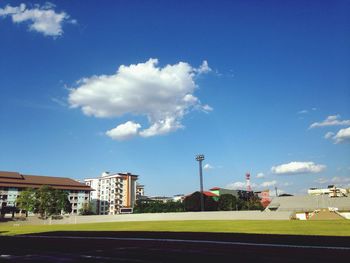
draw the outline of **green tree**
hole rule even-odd
[[[42,218],[47,218],[50,214],[52,211],[53,202],[52,193],[54,190],[52,187],[44,185],[37,190],[35,194],[36,202],[36,212],[39,213]]]
[[[35,196],[35,211],[40,214],[41,218],[46,218],[49,216],[62,214],[62,212],[71,212],[71,205],[68,199],[68,193],[62,190],[55,189],[50,186],[42,186],[36,191]]]
[[[83,206],[79,211],[80,214],[83,215],[95,215],[95,213],[93,211],[92,204],[90,203],[86,203],[84,204],[83,205]]]
[[[235,210],[236,208],[236,197],[231,194],[224,194],[219,197],[218,206],[218,210],[224,211],[228,211]]]
[[[201,193],[198,191],[188,196],[184,199],[184,207],[185,211],[201,211]],[[216,201],[211,197],[203,194],[204,204],[204,210],[207,211],[217,211],[218,207],[218,202]]]
[[[183,212],[184,210],[184,206],[182,202],[178,201],[177,202],[171,201],[164,202],[160,201],[148,200],[137,200],[135,204],[134,211],[134,213],[155,213],[176,212]]]
[[[69,213],[71,212],[71,205],[68,199],[68,192],[61,190],[56,190],[58,189],[51,191],[52,198],[53,200],[52,201],[53,205],[51,210],[50,213],[56,215],[64,213],[64,212]]]
[[[35,200],[35,190],[31,188],[29,188],[22,191],[21,192],[17,197],[16,202],[16,207],[17,207],[22,210],[25,210],[26,216],[26,217],[28,216],[28,212],[34,212],[36,203]]]
[[[262,210],[264,209],[260,199],[256,196],[252,197],[249,201],[248,199],[247,204],[249,210]]]

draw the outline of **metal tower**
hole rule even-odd
[[[247,191],[252,191],[252,189],[250,183],[250,173],[248,173],[250,172],[246,173],[246,183]]]

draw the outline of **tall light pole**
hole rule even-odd
[[[200,193],[201,193],[200,197],[201,205],[201,211],[204,211],[204,206],[203,189],[203,184],[202,167],[202,162],[204,159],[204,155],[202,154],[198,154],[200,155],[196,155],[196,159],[199,163],[199,168],[200,184]]]

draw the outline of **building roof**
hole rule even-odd
[[[84,181],[99,180],[114,178],[124,178],[124,179],[128,176],[130,176],[132,180],[137,180],[137,179],[139,175],[132,174],[128,172],[124,173],[121,172],[117,173],[108,172],[104,172],[101,176],[94,178],[88,178],[84,179]]]
[[[203,191],[203,194],[209,197],[218,197],[219,195],[213,193],[208,191]]]
[[[208,190],[214,191],[215,190],[220,190],[222,188],[218,187],[214,187]]]
[[[25,175],[15,172],[10,172],[0,171],[0,187],[28,188],[38,188],[43,185],[47,185],[52,187],[56,189],[69,190],[75,190],[92,191],[93,189],[85,184],[81,183],[69,178],[61,177],[38,176],[36,175]]]
[[[303,196],[294,196],[274,197],[266,209],[271,210],[282,211],[305,212],[309,212],[320,209],[331,207],[337,208],[342,211],[350,211],[350,197],[329,197],[328,195],[324,195],[312,196],[307,195]]]
[[[22,174],[21,176],[18,172],[14,172],[0,171],[0,177],[10,179],[23,179]]]

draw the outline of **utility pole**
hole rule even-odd
[[[202,154],[200,154],[196,156],[196,159],[199,163],[199,168],[200,184],[200,190],[201,196],[200,194],[201,207],[201,211],[204,211],[204,205],[203,188],[203,183],[202,166],[202,162],[204,159],[204,155]]]

